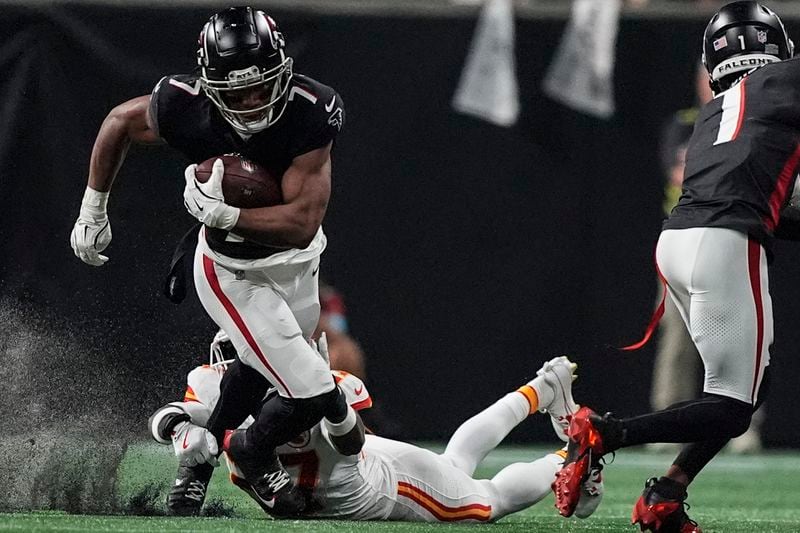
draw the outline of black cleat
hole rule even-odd
[[[185,466],[178,466],[175,482],[171,488],[167,498],[167,511],[170,516],[199,516],[207,493],[208,485],[213,474],[214,467],[207,463],[191,467]]]
[[[685,500],[687,496],[685,487],[668,478],[663,477],[659,479],[652,478],[647,481],[643,493],[635,505],[631,518],[632,524],[639,525],[642,531],[650,531],[664,533],[702,533],[697,523],[689,518],[685,509],[686,505]]]
[[[294,517],[302,515],[309,503],[305,495],[293,483],[291,477],[281,464],[276,454],[260,453],[254,456],[245,446],[245,430],[236,430],[227,433],[223,446],[228,456],[244,475],[244,479],[234,475],[231,476],[232,482],[246,492],[261,506],[264,511],[274,517],[283,518]]]

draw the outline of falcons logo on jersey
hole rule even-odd
[[[328,120],[328,124],[335,127],[340,131],[343,124],[342,109],[338,107],[330,116]]]

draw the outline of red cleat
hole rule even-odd
[[[685,491],[681,497],[673,498],[659,493],[659,487],[665,483],[652,477],[647,482],[643,493],[635,505],[631,517],[632,524],[640,526],[641,531],[649,531],[661,533],[703,533],[698,524],[689,518],[685,510]]]
[[[592,410],[586,407],[581,407],[573,416],[568,431],[569,440],[565,462],[561,470],[556,474],[556,478],[551,487],[555,495],[555,505],[562,516],[569,517],[573,515],[581,495],[581,485],[588,477],[592,463],[597,461],[605,453],[601,434],[591,421],[589,416],[597,416]]]

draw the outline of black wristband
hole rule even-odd
[[[191,417],[185,413],[171,413],[164,416],[159,422],[157,430],[159,435],[166,440],[171,440],[172,433],[175,427],[178,424],[185,421],[190,421]]]

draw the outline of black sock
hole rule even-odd
[[[691,443],[685,445],[676,459],[673,464],[678,467],[689,477],[690,483],[696,476],[722,449],[731,439],[725,438],[721,439]]]
[[[753,408],[750,404],[726,397],[709,394],[702,398],[677,404],[661,411],[625,419],[619,421],[624,437],[620,447],[646,443],[661,442],[687,443],[732,438],[744,432],[749,426]]]
[[[598,415],[590,415],[590,419],[592,423],[600,432],[602,437],[604,453],[612,452],[624,446],[626,439],[626,432],[620,420],[614,417],[612,413],[607,413],[601,417]]]
[[[324,415],[326,419],[335,424],[342,422],[346,418],[348,411],[347,407],[348,407],[347,401],[345,395],[338,386],[335,389],[337,393],[336,397],[332,397],[326,408]]]
[[[657,482],[656,492],[663,497],[674,500],[684,500],[686,497],[686,486],[668,477],[660,477]]]
[[[315,397],[302,399],[292,399],[274,395],[265,402],[255,418],[254,422],[247,430],[247,447],[256,450],[271,450],[294,439],[316,424],[332,410],[338,412],[333,406],[338,405],[340,391],[336,386],[334,389]]]
[[[230,364],[222,378],[220,386],[220,396],[208,421],[207,428],[217,439],[221,447],[225,431],[238,428],[248,416],[258,411],[270,384],[264,376],[254,369],[244,364],[238,358]]]

